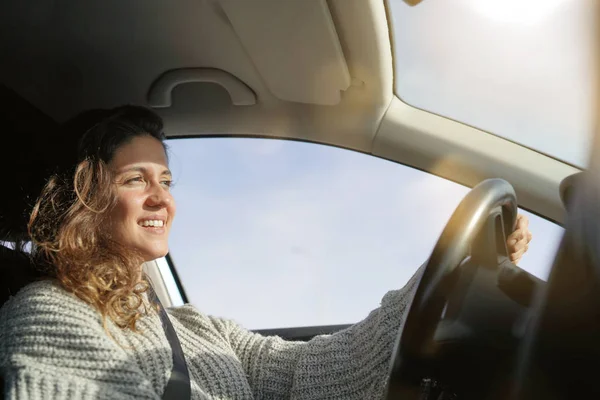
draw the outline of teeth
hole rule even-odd
[[[146,227],[163,227],[164,225],[164,221],[160,220],[147,220],[140,222],[140,225]]]

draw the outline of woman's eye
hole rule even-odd
[[[171,188],[173,184],[172,180],[163,180],[161,183],[165,186],[169,188]]]
[[[143,182],[143,178],[140,176],[136,177],[130,178],[125,181],[126,184],[130,184]]]

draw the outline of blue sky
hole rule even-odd
[[[263,139],[200,139],[177,139],[169,141],[171,167],[175,177],[174,193],[178,209],[170,241],[171,254],[191,302],[205,313],[234,319],[249,329],[352,323],[364,318],[388,290],[400,288],[428,256],[449,217],[469,188],[402,165],[355,152],[309,143]],[[561,227],[528,213],[535,238],[520,266],[540,277],[545,278],[562,231]]]

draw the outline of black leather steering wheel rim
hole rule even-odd
[[[487,259],[492,266],[497,263],[498,246],[504,248],[499,251],[507,258],[506,237],[514,230],[518,210],[515,191],[509,183],[501,179],[489,179],[480,183],[467,194],[452,215],[435,246],[424,270],[404,324],[398,337],[392,356],[387,392],[387,400],[399,398],[405,399],[420,398],[418,375],[406,369],[414,358],[426,357],[430,349],[434,332],[444,307],[445,300],[455,281],[457,271],[467,256],[476,253]],[[492,233],[493,241],[486,244],[478,240],[486,229],[496,229]],[[482,249],[479,247],[496,247]]]

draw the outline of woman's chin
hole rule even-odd
[[[153,256],[149,256],[145,258],[144,262],[149,262],[154,261],[163,257],[166,256],[166,253],[162,254]]]
[[[169,247],[162,244],[155,246],[147,246],[143,248],[139,248],[140,252],[143,256],[144,262],[154,261],[159,258],[166,256],[169,251]]]
[[[168,249],[153,249],[151,250],[147,249],[141,254],[144,254],[144,262],[149,262],[163,257],[167,255],[168,253]]]

